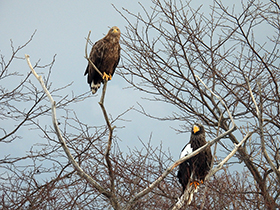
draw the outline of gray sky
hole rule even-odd
[[[37,31],[32,42],[20,52],[20,56],[24,58],[24,54],[29,54],[33,65],[41,58],[40,64],[43,65],[51,62],[54,54],[57,54],[56,59],[51,78],[54,87],[61,87],[73,81],[73,86],[62,93],[66,95],[72,91],[76,94],[80,94],[86,91],[90,92],[89,87],[86,81],[86,77],[83,76],[87,63],[84,57],[85,39],[90,29],[92,31],[91,36],[91,40],[95,42],[104,36],[110,27],[115,25],[119,27],[121,31],[125,28],[126,22],[112,6],[113,3],[119,10],[124,7],[135,13],[142,11],[137,1],[130,0],[120,1],[105,0],[99,1],[55,1],[51,0],[45,1],[34,1],[29,0],[21,1],[10,0],[0,2],[0,20],[1,24],[0,31],[1,36],[0,43],[0,53],[4,55],[8,59],[11,54],[10,39],[12,39],[15,47],[24,44],[36,29]],[[175,160],[177,159],[182,148],[189,139],[189,134],[182,134],[178,135],[171,127],[178,127],[178,123],[162,122],[150,119],[141,115],[135,111],[131,111],[123,117],[131,122],[120,121],[115,124],[120,127],[125,126],[125,128],[117,129],[116,133],[121,140],[120,145],[122,150],[125,152],[127,147],[143,147],[139,142],[138,137],[147,142],[151,133],[153,133],[152,144],[156,146],[162,142],[164,150],[169,148]],[[128,89],[124,89],[127,85],[124,80],[117,75],[115,75],[112,81],[109,81],[105,104],[107,111],[111,114],[113,118],[132,106],[137,106],[137,102],[148,108],[149,112],[158,116],[165,116],[173,111],[169,107],[165,106],[161,103],[153,103],[143,100],[139,92]],[[105,123],[98,103],[100,96],[100,90],[96,96],[78,104],[75,109],[81,121],[93,125],[101,125]],[[0,154],[8,154],[16,150],[16,152],[23,152],[29,149],[34,142],[41,141],[39,136],[34,136],[30,138],[31,133],[27,130],[21,129],[24,138],[17,141],[18,148],[7,145],[0,148]],[[14,63],[11,68],[24,74],[28,74],[29,70],[25,60],[21,60]],[[149,0],[140,1],[144,5],[151,4]],[[51,119],[47,119],[43,123],[51,125]],[[41,86],[34,80],[37,87]]]

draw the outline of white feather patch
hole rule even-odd
[[[180,157],[181,158],[191,153],[192,151],[193,153],[193,149],[191,148],[191,144],[187,144],[183,149],[181,152]]]
[[[100,87],[100,83],[96,84],[95,85],[93,81],[92,80],[91,87],[94,88],[99,88]]]
[[[96,93],[96,92],[99,88],[100,87],[100,83],[96,84],[95,85],[93,81],[92,80],[91,86],[91,90],[93,94]]]

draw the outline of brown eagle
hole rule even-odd
[[[195,191],[190,191],[189,199],[188,204],[191,202],[193,194],[197,189],[200,183],[202,184],[205,178],[212,166],[212,156],[210,147],[193,157],[185,161],[179,165],[179,170],[177,176],[183,188],[183,194],[186,188],[189,189],[193,184]],[[206,144],[205,135],[205,130],[203,126],[199,124],[195,124],[193,127],[189,143],[185,145],[181,152],[180,158],[181,158],[187,155]]]
[[[89,61],[84,75],[88,74],[87,81],[89,83],[91,90],[94,95],[100,86],[101,82],[103,83],[103,79],[111,80],[120,59],[120,46],[119,42],[120,38],[120,29],[114,25],[109,31],[106,36],[95,43],[92,48],[89,58],[92,62],[103,75],[102,78],[99,73],[95,70],[91,63]]]

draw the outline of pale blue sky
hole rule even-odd
[[[107,32],[110,27],[116,25],[122,31],[127,23],[112,6],[113,3],[120,11],[124,7],[135,13],[142,11],[137,1],[128,0],[124,1],[114,1],[110,0],[96,1],[36,1],[32,0],[20,1],[11,0],[0,2],[0,21],[1,25],[0,30],[1,37],[0,42],[0,53],[4,55],[8,59],[11,53],[10,44],[10,39],[12,39],[15,47],[24,44],[36,29],[37,31],[32,42],[20,52],[20,56],[24,58],[24,54],[29,54],[33,65],[37,60],[41,59],[40,64],[46,64],[52,61],[53,55],[57,53],[56,60],[51,78],[54,87],[58,87],[63,86],[73,81],[73,86],[62,93],[66,95],[72,91],[76,94],[80,94],[86,91],[90,92],[86,79],[83,75],[88,61],[84,59],[85,39],[90,29],[92,31],[90,39],[94,42],[103,37]],[[171,127],[178,127],[178,123],[161,122],[147,118],[134,111],[131,111],[123,117],[131,122],[120,121],[115,124],[120,127],[125,126],[123,129],[116,129],[116,133],[121,140],[120,145],[124,152],[129,147],[142,147],[138,139],[138,137],[147,142],[151,133],[153,133],[152,144],[157,146],[162,142],[164,150],[170,148],[174,159],[177,159],[182,148],[189,139],[189,134],[182,134],[178,135]],[[109,113],[115,117],[132,106],[137,106],[137,101],[146,107],[153,114],[160,116],[166,116],[173,110],[161,103],[152,103],[142,100],[140,92],[127,89],[123,89],[128,86],[119,75],[115,75],[112,81],[109,81],[105,104]],[[100,96],[100,91],[98,95],[78,104],[75,109],[80,119],[84,122],[93,125],[100,125],[105,123],[98,103]],[[7,145],[0,148],[0,154],[7,154],[16,150],[16,154],[23,153],[31,147],[34,142],[41,141],[39,135],[34,133],[35,136],[29,137],[34,134],[24,128],[19,131],[23,134],[23,139],[17,140],[17,149],[11,145]],[[25,60],[19,60],[14,63],[11,68],[24,74],[28,74],[29,70]],[[144,5],[151,5],[150,0],[140,1]],[[51,125],[51,119],[47,119],[41,123]],[[41,86],[34,80],[37,87]]]
[[[1,25],[0,30],[1,37],[0,42],[0,53],[4,55],[7,60],[11,54],[10,39],[12,39],[15,47],[24,44],[36,29],[37,31],[31,43],[20,52],[19,56],[24,57],[24,54],[29,54],[33,64],[39,60],[41,65],[47,64],[52,61],[54,54],[57,54],[55,64],[53,68],[51,79],[54,87],[60,87],[73,82],[71,87],[61,92],[62,96],[69,94],[73,91],[77,95],[86,92],[90,93],[89,87],[86,81],[86,77],[83,76],[87,63],[84,57],[85,45],[85,38],[90,30],[92,31],[90,39],[94,42],[103,37],[107,32],[109,28],[115,25],[122,31],[127,24],[123,17],[113,8],[112,4],[121,11],[123,7],[134,13],[144,12],[138,2],[133,0],[117,1],[110,0],[94,1],[73,1],[75,0],[61,1],[54,0],[42,1],[29,0],[21,1],[12,0],[6,1],[2,0],[0,3],[0,21]],[[122,117],[128,121],[119,121],[114,125],[125,128],[115,130],[115,134],[121,139],[120,146],[123,151],[127,151],[127,147],[143,147],[137,138],[141,138],[144,142],[148,141],[152,132],[152,145],[157,146],[162,142],[164,150],[170,149],[173,159],[177,159],[183,146],[189,141],[189,133],[181,134],[177,134],[172,128],[180,128],[178,122],[162,122],[148,118],[134,111],[131,111]],[[149,102],[141,98],[146,96],[138,91],[124,88],[128,86],[120,76],[116,74],[108,84],[105,105],[109,114],[114,118],[132,106],[138,108],[137,103],[141,104],[152,114],[163,117],[171,114],[175,108],[161,103]],[[77,113],[81,121],[93,126],[103,125],[105,123],[98,103],[100,96],[100,90],[98,94],[85,101],[79,103],[73,108]],[[43,140],[35,132],[22,128],[20,131],[24,138],[17,140],[17,148],[12,145],[2,145],[0,148],[0,154],[5,155],[13,152],[18,154],[23,153],[28,150],[33,144]],[[26,75],[30,71],[25,60],[17,60],[12,64],[11,69]],[[151,0],[142,0],[141,4],[148,8],[151,4]],[[51,125],[51,117],[40,121],[44,125]],[[198,2],[193,2],[195,8],[206,0]],[[37,88],[41,88],[38,82],[34,80],[34,84],[37,84]],[[204,5],[202,9],[207,11],[208,5]],[[14,84],[9,83],[0,85],[14,86]],[[6,122],[5,125],[13,126]]]

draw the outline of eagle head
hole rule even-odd
[[[110,30],[110,32],[111,34],[116,36],[120,34],[120,30],[117,26],[113,26]]]
[[[194,124],[193,126],[192,133],[195,135],[197,135],[204,132],[204,127],[200,124]]]
[[[116,43],[114,42],[119,42],[120,36],[121,33],[119,28],[117,26],[113,26],[108,32],[107,36],[106,34],[106,38],[107,38],[113,42]]]

